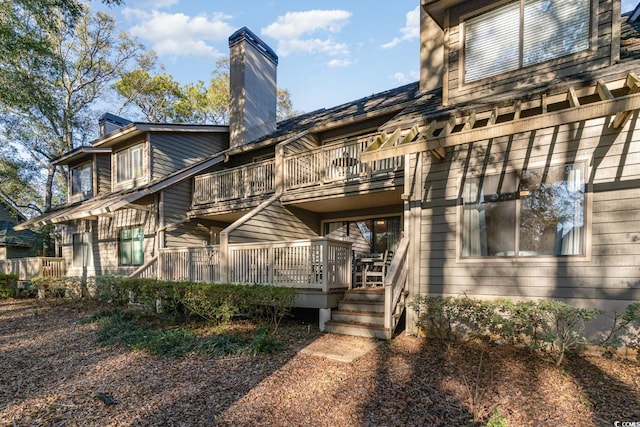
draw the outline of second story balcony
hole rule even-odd
[[[195,178],[192,209],[197,211],[205,207],[209,210],[234,209],[255,205],[264,198],[276,192],[278,183],[283,186],[283,193],[287,199],[305,198],[305,194],[328,190],[332,193],[347,192],[351,186],[361,192],[363,187],[378,181],[383,186],[390,179],[400,178],[404,167],[404,157],[397,157],[366,163],[360,161],[360,155],[375,139],[371,137],[361,137],[326,145],[299,153],[286,154],[280,163],[282,170],[278,170],[275,159],[202,175]],[[278,175],[283,179],[277,180]]]
[[[264,161],[202,175],[195,177],[193,190],[192,207],[195,208],[203,206],[239,202],[246,203],[252,199],[259,199],[263,196],[275,193],[275,161],[272,159]]]

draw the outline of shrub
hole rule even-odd
[[[0,299],[4,299],[14,297],[16,296],[16,291],[18,279],[18,275],[8,274],[0,274]]]
[[[408,305],[418,313],[417,326],[432,336],[448,343],[467,337],[500,337],[512,343],[520,343],[528,345],[533,349],[544,351],[551,356],[557,365],[561,364],[566,353],[574,350],[581,345],[587,343],[587,338],[583,335],[585,324],[603,313],[599,310],[592,310],[577,308],[563,302],[550,300],[530,301],[513,301],[505,299],[496,301],[479,300],[466,297],[449,297],[416,295]]]

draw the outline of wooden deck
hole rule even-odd
[[[30,257],[5,260],[0,260],[0,273],[7,274],[13,274],[17,275],[20,281],[27,281],[37,276],[50,277],[62,277],[65,273],[65,263],[64,258],[50,257]]]
[[[351,243],[324,238],[314,238],[305,240],[235,244],[228,245],[226,251],[220,246],[204,246],[185,248],[166,248],[160,250],[157,269],[157,277],[162,280],[189,281],[211,283],[260,284],[293,287],[299,289],[327,292],[351,287],[352,273],[352,262]],[[149,269],[157,268],[150,264]]]

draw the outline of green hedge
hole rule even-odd
[[[506,299],[494,300],[482,300],[466,297],[448,297],[417,295],[410,301],[409,306],[418,313],[417,326],[431,336],[449,343],[459,339],[472,338],[498,339],[515,344],[523,344],[533,349],[542,351],[551,356],[557,365],[562,364],[565,354],[589,342],[584,333],[586,324],[605,313],[601,310],[577,308],[560,301],[550,300],[528,301],[514,301]],[[637,329],[640,325],[640,304],[632,304],[621,314],[615,314],[610,335],[596,344],[605,346],[618,344],[621,335],[630,332],[626,343],[628,347],[636,348],[640,345]]]
[[[16,296],[16,291],[18,279],[18,275],[8,274],[0,274],[0,299],[4,299],[14,297]]]
[[[99,276],[95,278],[98,298],[103,301],[123,305],[133,302],[142,306],[145,311],[176,317],[198,317],[214,323],[223,323],[237,317],[243,317],[259,320],[266,320],[276,329],[295,301],[295,290],[289,288],[255,285],[208,284],[185,282],[171,282],[152,279],[134,278],[133,279],[119,276]]]

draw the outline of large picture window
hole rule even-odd
[[[590,44],[590,0],[520,0],[497,8],[475,17],[468,19],[464,22],[465,35],[464,40],[464,81],[467,83],[526,67],[588,49]]]
[[[144,262],[144,231],[143,227],[133,227],[135,228],[124,229],[120,231],[119,242],[119,253],[120,265],[142,265]]]
[[[463,191],[462,239],[462,256],[466,258],[489,257],[518,257],[584,255],[585,182],[583,164],[567,165],[525,170],[521,174],[511,173],[466,179]]]
[[[71,169],[71,191],[72,195],[83,194],[88,195],[92,195],[92,165],[90,161],[79,166],[75,167]]]
[[[117,169],[117,181],[122,182],[143,177],[144,171],[143,144],[138,144],[120,151],[116,153]]]
[[[376,253],[380,254],[386,251],[395,251],[401,237],[401,220],[399,216],[393,217],[334,222],[325,224],[325,236],[330,238],[352,242],[352,248],[357,255],[371,254]]]

